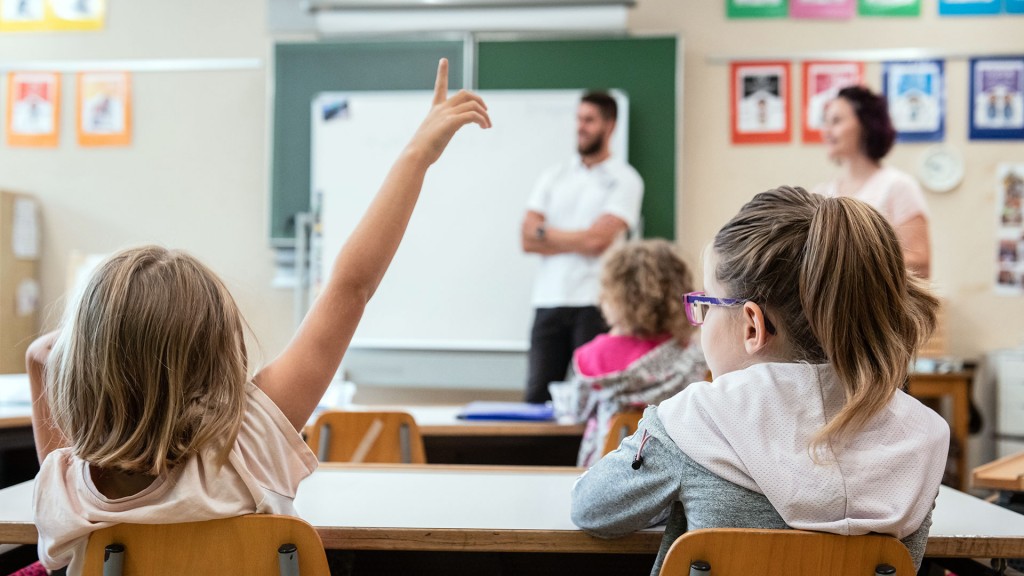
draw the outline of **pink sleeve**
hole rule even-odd
[[[237,442],[246,466],[257,482],[264,488],[293,499],[300,481],[311,474],[318,467],[317,459],[285,416],[269,397],[254,385],[248,384],[246,412]]]

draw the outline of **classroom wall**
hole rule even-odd
[[[684,111],[679,127],[683,136],[676,231],[683,249],[695,263],[704,245],[752,194],[784,183],[809,187],[836,174],[820,144],[758,145],[733,146],[729,142],[729,91],[728,65],[709,63],[708,56],[755,57],[766,54],[806,54],[809,58],[826,51],[913,48],[976,55],[987,53],[1021,54],[1022,17],[938,18],[935,0],[923,0],[921,18],[901,19],[858,18],[844,22],[777,20],[727,21],[723,1],[640,0],[631,14],[629,26],[633,33],[670,31],[681,35],[685,44]],[[967,142],[968,63],[966,59],[947,59],[948,107],[946,142],[964,153],[967,174],[958,190],[942,195],[926,192],[931,213],[934,288],[948,300],[949,351],[957,356],[978,357],[990,349],[1024,346],[1024,298],[997,296],[992,291],[995,269],[996,164],[1005,161],[1024,162],[1024,145],[1020,142]],[[898,144],[886,162],[912,174],[925,144]],[[865,67],[867,80],[875,90],[881,90],[881,65],[872,62]],[[800,94],[799,67],[793,67],[793,95]],[[798,98],[794,98],[792,113],[799,117]]]
[[[170,3],[157,0],[111,1],[106,29],[100,33],[0,34],[0,53],[5,61],[146,58],[259,58],[264,64],[258,71],[137,73],[134,78],[134,145],[125,149],[82,149],[74,141],[73,76],[64,75],[61,146],[54,150],[13,149],[0,142],[0,188],[33,193],[41,200],[43,217],[42,303],[52,308],[63,294],[69,251],[106,252],[149,241],[192,251],[226,279],[267,357],[281,351],[293,329],[292,292],[272,287],[273,255],[267,240],[268,122],[270,36],[266,33],[266,2],[251,0]],[[811,186],[835,173],[820,147],[800,144],[738,147],[728,144],[728,66],[708,63],[708,55],[756,56],[763,51],[812,55],[821,51],[876,48],[928,48],[970,53],[1019,51],[1020,17],[938,19],[933,0],[925,0],[921,19],[855,19],[850,22],[726,21],[722,1],[639,0],[630,17],[631,33],[678,33],[685,43],[684,112],[679,122],[682,139],[677,225],[680,244],[695,263],[702,247],[752,193],[786,182]],[[947,137],[967,158],[967,176],[959,189],[945,196],[927,194],[933,214],[934,277],[937,289],[949,299],[950,347],[954,354],[972,357],[994,348],[1017,346],[1024,342],[1024,317],[1024,299],[993,295],[994,260],[995,165],[1004,160],[1024,161],[1022,143],[967,142],[965,125],[967,61],[953,59],[946,64],[950,86]],[[912,171],[923,145],[899,144],[889,161],[895,166]],[[880,66],[869,64],[866,76],[878,89]],[[53,313],[43,325],[53,327]]]
[[[84,149],[74,141],[74,75],[64,74],[60,146],[56,149],[14,149],[0,142],[0,188],[33,193],[41,200],[43,225],[42,301],[49,311],[43,329],[54,326],[64,288],[70,252],[105,253],[130,245],[150,242],[191,251],[224,278],[265,351],[271,355],[282,348],[292,329],[292,297],[289,291],[271,288],[274,258],[267,241],[267,127],[269,38],[266,33],[264,1],[166,2],[155,0],[110,1],[106,29],[93,33],[0,34],[0,53],[5,63],[55,60],[259,58],[264,66],[258,70],[136,73],[134,77],[134,143],[128,148]]]

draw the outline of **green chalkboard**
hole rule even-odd
[[[270,225],[271,242],[275,245],[292,245],[295,235],[294,214],[310,211],[311,103],[316,94],[327,91],[432,90],[438,59],[447,57],[450,64],[449,86],[456,89],[463,87],[463,43],[459,41],[403,41],[375,42],[281,43],[275,46],[274,63],[275,80]]]
[[[477,88],[482,90],[513,89],[621,89],[629,96],[629,160],[646,182],[643,209],[645,236],[675,238],[675,208],[677,41],[676,37],[649,37],[569,40],[481,41],[477,44]],[[463,41],[366,41],[362,42],[281,43],[275,46],[275,83],[270,224],[271,244],[285,246],[293,244],[295,214],[309,211],[311,142],[310,135],[310,105],[317,92],[329,91],[431,90],[437,59],[447,57],[450,62],[450,88],[457,89],[463,87]]]
[[[503,89],[563,89],[582,88],[623,90],[629,97],[629,160],[645,180],[645,193],[643,205],[644,236],[675,239],[677,38],[673,37],[520,41],[487,41],[478,44],[478,86],[480,90]]]

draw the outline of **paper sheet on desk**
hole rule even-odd
[[[0,375],[0,404],[13,405],[31,405],[31,393],[27,374],[8,374],[6,375]]]

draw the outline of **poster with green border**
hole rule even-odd
[[[858,0],[858,12],[860,16],[920,16],[921,10],[921,0]]]
[[[727,17],[731,19],[736,18],[782,18],[788,16],[788,0],[726,0]]]

